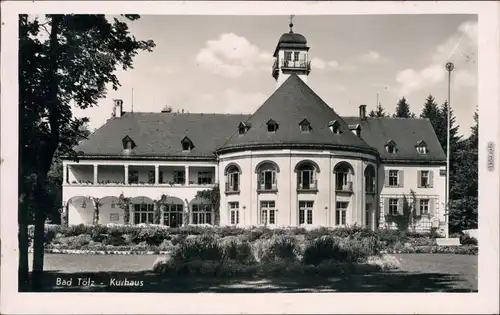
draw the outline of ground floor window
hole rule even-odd
[[[210,205],[204,204],[193,204],[192,207],[192,224],[212,224],[212,213]]]
[[[276,214],[275,201],[261,201],[261,224],[264,225],[272,225],[276,224]]]
[[[348,206],[348,202],[336,202],[335,221],[335,225],[346,225],[347,210]]]
[[[145,223],[152,224],[154,223],[154,205],[152,204],[134,204],[134,220],[135,224]]]
[[[164,214],[163,221],[163,225],[171,227],[178,227],[182,225],[183,221],[183,205],[181,204],[167,204],[162,206],[164,207],[163,214]]]
[[[313,224],[313,201],[299,201],[299,224]]]
[[[429,213],[429,203],[430,203],[429,199],[421,199],[420,202],[420,211],[421,215],[428,215]]]
[[[229,202],[230,216],[230,222],[232,225],[236,225],[239,224],[239,202]]]
[[[389,214],[393,215],[397,215],[398,213],[398,199],[394,198],[390,198],[392,199],[389,199]]]

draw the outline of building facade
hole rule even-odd
[[[272,74],[278,84],[276,90],[252,115],[200,114],[163,112],[155,113],[123,112],[123,102],[115,99],[112,117],[100,128],[77,146],[78,162],[67,160],[63,161],[63,201],[69,224],[116,223],[132,223],[154,223],[174,227],[195,224],[214,224],[217,212],[220,225],[286,227],[290,226],[327,227],[354,225],[376,228],[396,225],[390,221],[391,215],[402,214],[411,208],[416,215],[413,227],[418,231],[428,231],[431,227],[444,228],[445,156],[430,122],[424,119],[376,118],[366,117],[366,105],[359,106],[359,116],[342,118],[305,83],[310,72],[309,49],[304,35],[294,33],[290,24],[290,32],[282,35],[275,50]],[[218,187],[220,192],[220,209],[214,209],[210,200],[197,197],[197,192]],[[125,207],[123,197],[129,198]]]

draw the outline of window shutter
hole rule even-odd
[[[389,172],[387,169],[385,172],[384,185],[385,187],[389,186]]]
[[[260,174],[260,180],[259,178],[260,185],[260,189],[263,189],[264,185],[265,174],[266,173],[262,172]]]
[[[404,212],[403,208],[404,206],[404,198],[400,198],[399,200],[398,198],[398,209],[397,209],[399,214],[403,214]]]
[[[404,187],[404,172],[403,170],[399,170],[398,173],[398,187]]]
[[[420,199],[416,198],[415,201],[415,206],[414,204],[415,210],[414,208],[414,212],[418,217],[421,213],[420,202]]]
[[[429,172],[429,188],[433,188],[433,172],[431,169]]]
[[[276,185],[276,172],[274,171],[272,171],[272,185]]]
[[[297,183],[299,190],[302,186],[302,173],[300,170],[297,174]]]
[[[432,197],[429,201],[429,214],[432,218],[434,216],[435,212],[435,199],[432,199]]]
[[[422,187],[421,183],[422,175],[422,171],[417,171],[417,187],[420,188]]]
[[[390,214],[389,213],[389,198],[384,198],[384,215]]]

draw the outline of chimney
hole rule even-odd
[[[167,105],[160,111],[163,113],[171,113],[172,111],[172,107]]]
[[[360,105],[359,108],[359,116],[361,120],[366,120],[366,106],[368,105]]]
[[[123,112],[123,100],[119,99],[114,99],[113,102],[113,110],[112,117],[120,118],[122,116]]]

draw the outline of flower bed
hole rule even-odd
[[[419,234],[390,230],[378,230],[374,231],[358,227],[305,229],[301,228],[290,228],[272,229],[261,227],[246,228],[199,226],[190,226],[178,228],[170,228],[159,225],[80,225],[67,227],[56,225],[45,225],[45,242],[47,250],[72,250],[105,251],[150,252],[170,251],[187,239],[199,237],[212,236],[221,239],[229,239],[234,238],[251,243],[253,251],[261,251],[270,244],[269,241],[281,237],[281,241],[285,242],[279,250],[270,251],[268,255],[281,256],[291,256],[292,252],[297,257],[306,253],[307,257],[313,261],[318,260],[312,256],[321,256],[313,251],[321,251],[324,246],[316,242],[316,249],[305,252],[304,245],[306,241],[316,240],[322,237],[343,239],[352,246],[360,246],[371,252],[378,252],[382,251],[407,253],[424,252],[451,252],[461,254],[472,254],[477,253],[477,249],[437,249],[435,238],[430,234]],[[477,240],[463,238],[465,244],[477,244]],[[31,240],[34,229],[31,225],[28,230]],[[346,240],[359,240],[353,243]]]

